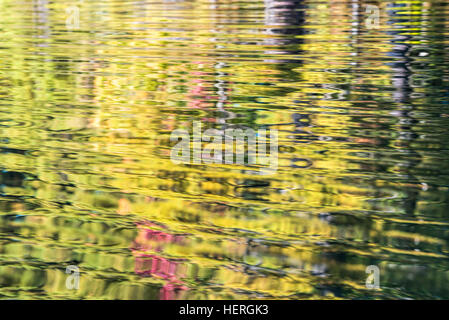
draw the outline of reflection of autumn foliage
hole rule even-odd
[[[0,221],[2,240],[0,247],[0,297],[59,297],[81,294],[65,290],[65,272],[54,268],[75,260],[83,270],[82,298],[191,298],[201,291],[206,297],[249,298],[262,295],[278,298],[301,298],[347,287],[362,294],[366,265],[383,260],[382,282],[399,284],[402,289],[393,296],[409,293],[418,297],[447,297],[447,260],[447,184],[444,146],[448,134],[434,129],[447,127],[448,113],[441,104],[443,87],[435,84],[413,90],[420,94],[401,106],[391,102],[393,80],[403,79],[419,65],[421,76],[440,80],[447,75],[445,46],[438,39],[441,17],[434,14],[440,2],[401,1],[411,7],[388,11],[386,2],[380,4],[385,28],[366,31],[362,20],[364,7],[362,1],[303,1],[307,9],[289,10],[300,2],[270,0],[238,5],[215,0],[216,11],[195,0],[179,12],[172,3],[148,4],[150,10],[137,9],[145,18],[114,5],[103,7],[110,19],[99,21],[91,2],[83,4],[83,32],[54,32],[54,21],[65,21],[59,2],[39,1],[23,10],[11,0],[5,0],[0,7],[9,12],[0,22],[2,30],[2,99],[6,101],[0,115],[1,130]],[[191,129],[193,120],[203,121],[204,129],[243,125],[258,128],[278,128],[280,142],[279,169],[275,175],[256,175],[246,167],[219,165],[174,165],[170,159],[170,133],[176,129]],[[397,45],[419,49],[413,57],[400,57]],[[412,62],[406,69],[389,65],[397,59]],[[407,98],[408,80],[395,93]],[[417,35],[423,39],[432,34],[430,43],[416,46]],[[34,44],[22,38],[25,25]],[[38,26],[31,19],[31,13],[41,17]],[[135,219],[158,221],[134,225]],[[199,23],[185,24],[194,14]]]
[[[133,245],[132,251],[136,257],[135,264],[135,273],[142,276],[150,276],[159,277],[167,281],[161,289],[160,295],[160,299],[167,300],[180,299],[181,293],[189,288],[183,284],[181,278],[185,277],[185,274],[181,259],[171,259],[158,255],[144,253],[150,251],[163,252],[162,246],[166,243],[182,243],[185,235],[175,235],[162,231],[151,229],[151,227],[161,227],[149,222],[138,224],[139,231]]]

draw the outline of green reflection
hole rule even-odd
[[[360,1],[194,1],[133,2],[129,1],[3,1],[0,5],[2,11],[0,49],[0,298],[22,299],[258,299],[449,298],[448,234],[449,230],[448,97],[448,1],[399,1],[381,2],[379,29],[366,29],[364,3]],[[214,164],[172,164],[170,133],[176,129],[191,129],[194,122],[200,120],[205,128],[273,128],[279,131],[279,167],[274,175],[259,175],[252,167]],[[380,267],[380,291],[367,290],[365,269],[372,264]],[[68,264],[80,267],[80,289],[70,291],[66,286]],[[70,16],[79,9],[79,23]]]

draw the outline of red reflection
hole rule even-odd
[[[166,258],[156,254],[147,254],[146,251],[159,252],[163,252],[163,248],[164,244],[172,244],[177,243],[181,244],[185,240],[185,235],[180,235],[172,234],[159,230],[151,229],[160,226],[150,222],[145,222],[137,225],[139,231],[137,236],[134,241],[132,251],[136,257],[135,264],[135,273],[142,276],[152,276],[161,278],[167,280],[160,292],[160,300],[170,300],[181,299],[183,294],[188,288],[181,279],[185,276],[185,269],[184,260]]]

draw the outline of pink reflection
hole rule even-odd
[[[181,279],[185,276],[185,267],[183,260],[166,258],[155,254],[148,254],[144,252],[150,251],[163,252],[163,248],[164,244],[171,244],[176,243],[180,244],[185,240],[185,235],[180,235],[172,234],[159,230],[152,229],[152,227],[162,227],[150,222],[147,222],[136,225],[139,231],[137,236],[134,241],[132,249],[131,249],[136,257],[135,262],[135,273],[142,276],[155,276],[167,280],[166,284],[161,288],[160,295],[160,300],[169,300],[180,299],[183,294],[188,288]]]

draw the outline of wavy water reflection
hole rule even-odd
[[[0,3],[3,17],[0,21],[0,297],[25,299],[252,299],[449,298],[449,147],[449,108],[448,1],[379,1],[380,27],[368,29],[364,1],[220,0],[121,1],[27,0],[20,2],[5,0]],[[221,164],[173,164],[170,158],[172,130],[191,127],[198,120],[207,128],[223,129],[241,126],[279,130],[279,167],[274,175],[261,175],[246,167]],[[369,290],[365,285],[367,265],[380,267],[380,290]],[[68,264],[80,267],[80,289],[70,291],[66,286]],[[79,9],[79,22],[72,14]]]

